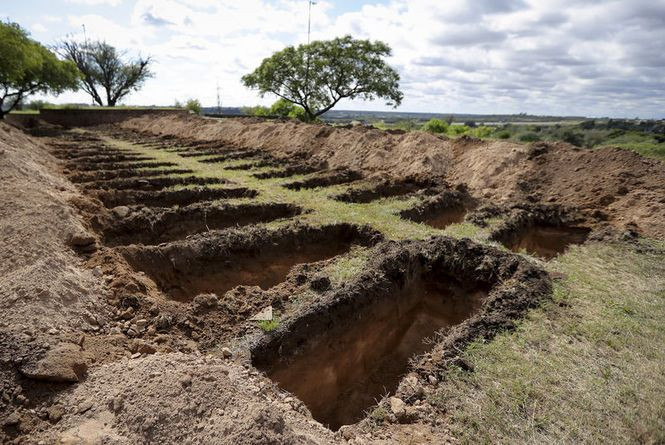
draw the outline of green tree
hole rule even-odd
[[[445,133],[448,131],[449,125],[448,123],[440,119],[432,118],[423,125],[423,130],[428,132],[435,133]]]
[[[185,108],[195,113],[196,114],[201,114],[202,108],[200,101],[196,99],[191,98],[187,100],[185,104]]]
[[[387,44],[378,41],[356,40],[349,36],[326,41],[318,41],[296,47],[290,46],[263,60],[260,66],[253,72],[242,77],[245,86],[258,90],[261,95],[271,93],[303,108],[306,120],[310,121],[330,110],[343,98],[354,99],[359,98],[364,100],[385,99],[387,104],[396,107],[402,103],[403,95],[399,88],[399,74],[384,62],[384,58],[390,56],[391,50]]]
[[[15,23],[7,22],[0,22],[0,119],[28,96],[37,93],[48,93],[56,95],[68,89],[76,89],[79,75],[75,65],[69,62],[59,60],[55,54],[37,42],[29,38],[28,33]]]
[[[107,106],[112,107],[132,92],[140,89],[148,78],[154,77],[150,67],[153,61],[150,57],[144,58],[140,57],[135,60],[126,60],[126,54],[105,42],[99,41],[82,43],[71,39],[62,41],[58,46],[58,50],[63,57],[75,63],[82,75],[81,80],[81,86],[92,98],[97,105],[104,106],[104,98]]]

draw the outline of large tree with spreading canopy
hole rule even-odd
[[[9,22],[0,22],[0,120],[13,109],[27,96],[38,93],[58,94],[68,89],[76,89],[79,74],[75,65],[68,61],[59,60],[55,54],[39,43],[31,39],[26,31],[17,24]]]
[[[333,108],[341,100],[359,98],[365,100],[384,99],[388,105],[396,107],[402,102],[403,95],[399,88],[399,74],[385,62],[385,58],[390,56],[391,50],[388,45],[379,41],[359,40],[346,36],[327,41],[315,41],[309,44],[288,47],[263,60],[259,67],[253,72],[242,77],[245,86],[258,90],[261,95],[270,93],[304,108],[307,120],[313,120]]]
[[[132,92],[141,88],[146,80],[153,76],[150,68],[153,60],[149,57],[139,57],[134,60],[129,60],[124,52],[118,50],[104,41],[80,42],[73,39],[61,41],[58,47],[59,53],[67,59],[75,63],[81,73],[81,86],[92,98],[95,103],[101,106],[105,105],[111,107],[116,106],[118,102]]]

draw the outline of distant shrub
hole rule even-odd
[[[263,117],[271,115],[270,114],[270,110],[268,107],[262,106],[255,106],[253,107],[243,107],[242,110],[244,114],[251,116]]]
[[[464,125],[451,125],[448,130],[448,133],[455,136],[465,134],[470,130],[468,126]]]
[[[591,130],[586,133],[584,140],[584,146],[588,148],[592,148],[603,143],[605,139],[604,135],[602,132],[595,130]]]
[[[508,139],[511,137],[511,133],[510,132],[506,130],[502,130],[496,134],[496,137],[500,139]]]
[[[470,132],[471,135],[478,138],[485,138],[489,137],[492,132],[493,131],[491,127],[485,126],[478,126],[480,127],[473,128]]]
[[[562,135],[561,138],[563,141],[579,147],[583,146],[584,142],[584,136],[571,130],[565,130]]]
[[[541,140],[540,136],[535,133],[531,132],[527,132],[519,136],[519,141],[524,142],[536,142]]]
[[[200,101],[196,99],[191,98],[186,101],[185,106],[186,109],[197,114],[201,114],[202,109]]]
[[[449,124],[445,121],[438,119],[435,118],[431,119],[423,125],[422,129],[427,132],[439,134],[447,132],[449,128]]]
[[[468,121],[463,124],[470,128],[474,128],[478,126],[477,125],[475,121]]]

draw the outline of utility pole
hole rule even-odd
[[[219,84],[219,80],[217,80],[217,110],[218,114],[220,114],[222,113],[221,102],[220,89]]]
[[[311,0],[308,0],[308,37],[307,41],[308,45],[310,43],[311,29],[311,6],[316,4],[317,3]]]

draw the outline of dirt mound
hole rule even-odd
[[[103,279],[78,266],[80,262],[72,247],[93,246],[96,240],[87,230],[68,201],[78,196],[77,190],[64,178],[54,173],[57,169],[52,158],[32,139],[5,124],[0,123],[0,226],[0,305],[4,320],[22,320],[24,326],[14,324],[2,327],[17,331],[24,330],[32,332],[33,337],[39,332],[87,327],[91,329],[89,311],[100,315],[104,305]]]
[[[595,150],[580,149],[567,144],[540,143],[525,145],[502,141],[483,141],[467,137],[453,140],[420,132],[394,134],[364,127],[340,128],[294,122],[230,119],[220,120],[170,116],[137,118],[123,123],[122,127],[152,134],[218,142],[238,147],[261,148],[276,158],[304,157],[315,163],[326,163],[331,168],[342,168],[359,170],[369,177],[373,175],[403,179],[410,177],[421,178],[442,177],[453,186],[465,184],[472,196],[498,202],[553,202],[579,208],[590,213],[597,212],[599,219],[606,219],[620,229],[636,226],[642,234],[661,238],[665,235],[665,163],[646,159],[630,151],[606,148]]]
[[[55,405],[63,412],[62,419],[54,428],[34,438],[36,443],[41,439],[46,443],[96,443],[119,444],[142,443],[209,443],[232,444],[318,444],[333,443],[333,434],[315,422],[306,420],[301,403],[289,400],[257,374],[226,360],[200,356],[173,353],[167,355],[159,354],[121,361],[100,367],[94,375],[71,391],[58,397]]]

